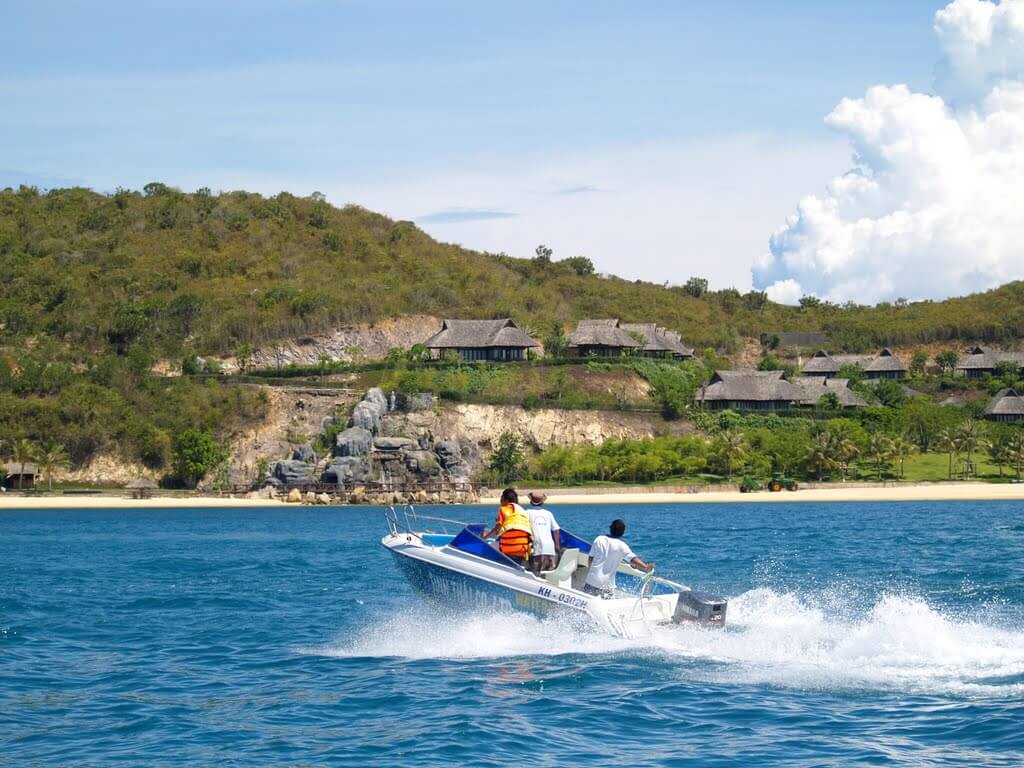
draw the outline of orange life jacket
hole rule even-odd
[[[499,539],[499,549],[504,554],[512,557],[529,558],[531,550],[532,535],[529,517],[518,504],[505,504],[499,510],[497,523],[502,529]]]

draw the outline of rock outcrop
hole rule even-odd
[[[364,427],[353,426],[337,434],[335,438],[335,444],[333,450],[333,457],[355,457],[362,456],[368,453],[373,441],[373,433]]]

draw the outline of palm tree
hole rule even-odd
[[[717,451],[725,465],[727,474],[727,479],[731,479],[734,463],[743,459],[746,455],[748,446],[746,438],[741,432],[729,430],[720,434],[717,440]]]
[[[870,435],[866,453],[873,462],[876,470],[877,479],[881,481],[883,467],[888,463],[894,453],[892,440],[880,433]]]
[[[977,450],[981,444],[982,438],[982,431],[979,424],[972,419],[969,419],[961,425],[957,431],[956,436],[959,452],[966,453],[967,457],[966,462],[968,468],[972,466],[972,453]]]
[[[18,490],[22,490],[22,484],[24,475],[25,465],[34,461],[36,454],[36,448],[34,444],[26,438],[22,438],[13,444],[12,456],[14,463],[21,465],[18,480]]]
[[[917,450],[916,444],[910,440],[906,434],[902,434],[891,440],[891,445],[893,453],[899,464],[899,475],[902,480],[904,477],[904,466],[905,458],[913,453]]]
[[[1021,481],[1022,466],[1024,466],[1024,433],[1016,430],[1013,435],[1007,440],[1008,462],[1016,469],[1016,480]]]
[[[842,475],[842,479],[845,483],[848,465],[858,454],[860,450],[853,438],[849,429],[836,424],[834,428],[830,428],[828,432],[834,455],[839,464]]]
[[[52,491],[52,474],[54,469],[59,467],[63,468],[67,467],[70,463],[69,457],[63,446],[54,442],[49,442],[37,453],[37,459],[40,468],[47,479],[48,491]]]
[[[936,442],[939,447],[948,454],[948,478],[952,480],[952,474],[954,455],[958,453],[960,444],[958,438],[957,433],[953,430],[947,428],[940,431],[937,436]]]
[[[823,431],[817,433],[812,439],[809,450],[805,458],[808,463],[817,470],[817,479],[821,482],[824,471],[836,468],[839,464],[836,454],[835,438],[830,433]]]
[[[1003,476],[1003,466],[1011,462],[1011,439],[1007,434],[1003,433],[990,440],[983,441],[983,446],[987,452],[991,462],[997,466],[999,477]]]

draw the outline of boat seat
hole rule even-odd
[[[548,571],[542,573],[543,578],[556,585],[563,588],[570,588],[572,584],[572,575],[577,567],[577,560],[579,553],[579,549],[575,548],[572,548],[563,550],[559,564],[554,570]]]

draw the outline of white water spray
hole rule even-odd
[[[425,604],[414,611],[375,622],[356,635],[306,652],[337,657],[395,657],[405,659],[468,659],[576,655],[652,655],[679,662],[680,674],[688,679],[815,689],[885,689],[970,695],[1019,695],[1024,693],[1024,630],[946,615],[916,596],[883,595],[866,611],[854,609],[851,599],[833,596],[810,601],[762,587],[730,599],[728,625],[725,630],[685,626],[658,626],[647,637],[618,637],[569,617],[541,620],[525,614],[459,614],[440,616]]]

